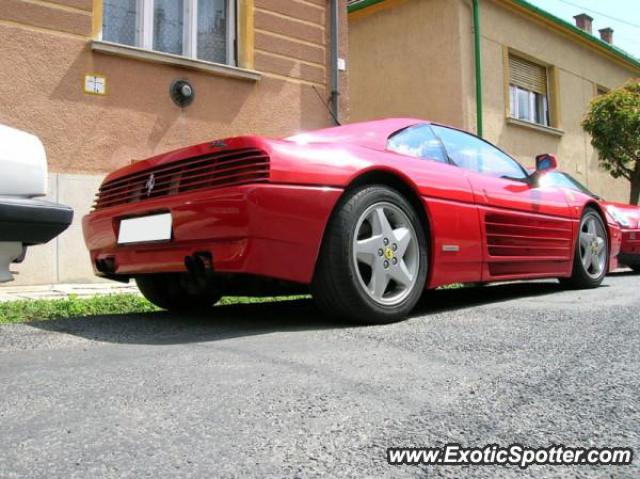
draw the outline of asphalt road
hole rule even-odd
[[[219,308],[213,317],[178,317],[165,314],[85,318],[0,327],[0,478],[201,477],[275,478],[348,477],[640,477],[640,277],[622,273],[606,279],[605,286],[595,291],[565,292],[552,283],[515,284],[429,293],[412,319],[399,324],[377,327],[347,327],[322,317],[309,301]],[[469,446],[520,443],[528,445],[632,446],[637,454],[633,466],[589,467],[534,466],[524,471],[505,467],[399,467],[386,465],[385,452],[388,446],[436,446],[453,441]]]

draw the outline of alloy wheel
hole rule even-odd
[[[606,267],[607,261],[607,236],[603,223],[594,215],[587,215],[582,220],[579,239],[580,243],[580,257],[584,268],[586,272],[590,277],[595,279],[600,277],[603,273]]]
[[[416,286],[420,264],[419,247],[416,232],[406,213],[396,205],[386,202],[381,202],[372,205],[364,211],[357,222],[353,239],[353,260],[360,285],[370,298],[381,305],[392,306],[402,302],[413,290]]]

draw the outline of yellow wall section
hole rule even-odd
[[[361,121],[384,117],[407,116],[430,118],[463,128],[465,107],[462,101],[463,83],[463,66],[460,59],[463,54],[457,32],[460,15],[456,1],[448,0],[399,1],[394,8],[376,9],[372,7],[362,10],[370,14],[358,17],[354,14],[349,16],[350,100],[352,121]],[[384,2],[378,5],[390,5],[395,2]]]
[[[98,38],[100,34],[102,29],[103,17],[103,0],[93,0],[92,25],[92,38]]]
[[[254,46],[255,42],[254,23],[254,0],[240,0],[238,13],[239,17],[239,30],[238,34],[239,40],[239,50],[238,54],[239,60],[239,66],[250,69],[254,68]]]
[[[490,0],[500,4],[504,8],[525,16],[543,26],[569,38],[573,41],[581,44],[596,51],[601,54],[606,56],[613,61],[619,63],[623,66],[637,70],[637,66],[635,66],[606,48],[584,38],[580,35],[568,29],[549,19],[543,17],[528,9],[509,0]],[[353,20],[365,17],[382,10],[393,8],[402,3],[410,0],[386,0],[366,8],[358,10],[349,14],[349,19]]]

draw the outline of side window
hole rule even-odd
[[[407,128],[396,133],[388,140],[387,149],[403,155],[419,158],[428,159],[444,163],[448,163],[445,152],[440,142],[431,129],[429,125],[425,124],[421,124]]]
[[[561,173],[557,172],[549,172],[544,174],[541,178],[540,183],[541,186],[550,187],[566,188],[574,190],[579,191],[575,184],[570,181],[566,176]]]
[[[550,187],[565,188],[577,191],[593,197],[598,197],[586,187],[574,178],[564,173],[555,171],[553,172],[549,172],[543,175],[540,180],[540,185],[544,187]]]
[[[442,141],[452,162],[460,167],[490,176],[502,178],[523,179],[528,176],[525,170],[513,159],[492,145],[472,135],[454,129],[433,125],[432,128]]]

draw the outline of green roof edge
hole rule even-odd
[[[607,50],[630,64],[638,70],[640,70],[640,59],[639,59],[624,51],[601,40],[566,21],[552,14],[547,11],[524,0],[510,0],[515,4],[527,9],[536,14],[551,21],[564,28],[580,36],[593,44],[603,48]],[[348,12],[352,13],[384,1],[386,0],[362,0],[354,2],[348,6]]]
[[[349,5],[348,6],[348,12],[351,13],[368,7],[381,2],[386,1],[384,0],[359,0],[361,1],[356,1],[356,2]]]

